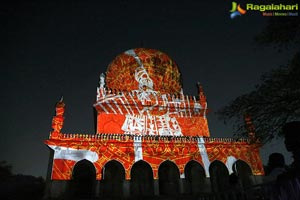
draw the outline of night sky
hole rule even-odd
[[[231,1],[138,1],[122,1],[98,1],[94,3],[85,1],[61,4],[53,1],[40,3],[32,2],[14,3],[10,1],[0,3],[0,31],[1,111],[0,160],[5,160],[13,166],[13,172],[45,177],[49,158],[49,150],[43,142],[50,136],[52,118],[55,112],[55,104],[63,94],[66,107],[64,133],[94,133],[93,105],[100,74],[106,71],[108,65],[119,54],[129,49],[140,47],[157,49],[169,55],[178,65],[182,75],[184,94],[197,95],[196,82],[201,82],[211,111],[208,115],[208,119],[211,137],[230,137],[233,133],[232,124],[225,125],[216,116],[214,112],[238,96],[253,90],[263,73],[286,63],[292,54],[290,51],[278,52],[275,48],[258,46],[254,41],[254,36],[262,31],[268,19],[255,12],[230,20]],[[291,161],[290,154],[287,154],[281,141],[275,141],[262,149],[261,154],[265,165],[270,152],[283,152],[289,165]]]

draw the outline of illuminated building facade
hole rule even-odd
[[[48,174],[49,181],[48,192],[50,196],[75,195],[103,197],[108,196],[120,197],[170,195],[198,194],[203,193],[227,191],[231,186],[229,175],[234,173],[240,177],[240,185],[247,186],[253,184],[258,176],[263,175],[263,169],[259,154],[259,144],[248,138],[237,141],[230,138],[211,138],[207,120],[207,102],[201,85],[198,84],[198,96],[184,96],[181,83],[181,75],[175,62],[167,55],[157,50],[139,48],[127,51],[116,57],[108,67],[106,74],[101,74],[94,107],[97,114],[97,129],[95,134],[67,134],[61,132],[64,121],[65,104],[62,99],[56,105],[56,112],[52,122],[52,129],[49,139],[44,142],[51,150]],[[248,120],[248,124],[252,122]]]

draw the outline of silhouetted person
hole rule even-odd
[[[285,138],[285,144],[287,151],[291,152],[293,156],[294,161],[292,165],[291,172],[293,172],[295,176],[299,177],[300,173],[299,171],[300,169],[300,121],[295,121],[293,122],[288,123],[283,127],[283,131]]]
[[[276,188],[274,188],[277,195],[278,196],[273,199],[288,200],[299,200],[300,198],[300,121],[293,121],[295,122],[290,122],[284,125],[283,130],[283,131],[285,138],[285,145],[287,150],[292,153],[294,160],[294,161],[291,168],[286,172],[278,176],[277,180],[277,184]]]
[[[275,181],[277,178],[277,176],[285,172],[286,172],[285,161],[284,156],[280,153],[274,153],[270,154],[267,167],[266,170],[266,177],[267,181]]]

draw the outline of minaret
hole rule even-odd
[[[56,103],[56,105],[55,109],[56,113],[52,120],[52,129],[53,129],[50,135],[50,139],[57,139],[61,133],[61,130],[63,126],[64,121],[64,117],[65,105],[63,101],[63,97],[61,97],[60,101]]]
[[[256,138],[255,132],[255,128],[252,122],[252,120],[249,114],[245,114],[244,116],[245,124],[246,129],[248,133],[248,138],[249,138],[251,143],[252,143],[256,142],[258,138]]]

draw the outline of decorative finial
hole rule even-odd
[[[198,89],[199,95],[200,93],[203,94],[203,88],[200,82],[197,82]]]
[[[183,94],[183,88],[180,89],[180,94],[184,95]]]
[[[100,78],[99,82],[100,88],[104,88],[105,86],[105,75],[106,74],[102,73],[100,74]]]
[[[62,95],[60,99],[56,104],[56,108],[63,107],[65,107],[65,105],[63,101],[64,100],[63,95]]]

